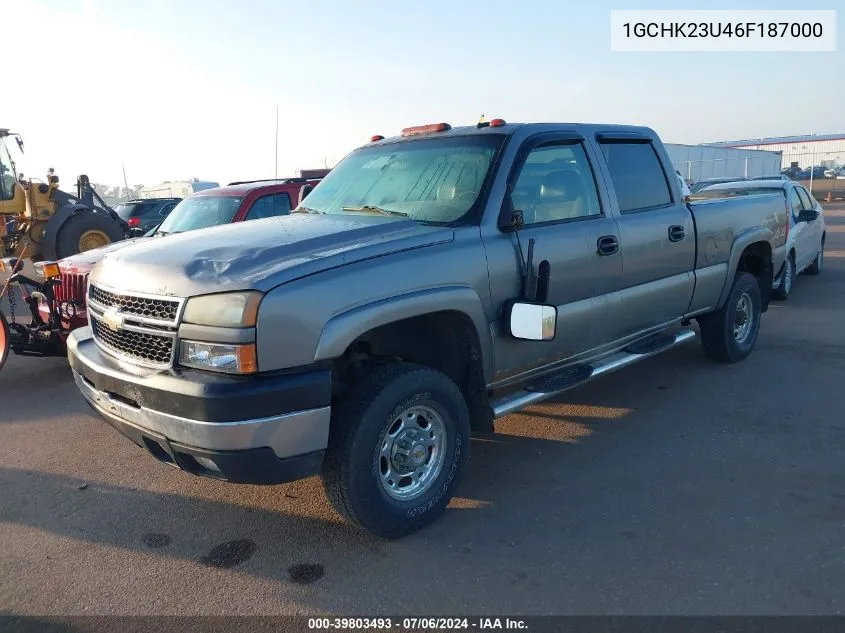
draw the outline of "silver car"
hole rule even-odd
[[[717,198],[782,193],[788,218],[787,231],[787,257],[782,268],[775,276],[773,282],[773,297],[781,301],[788,299],[796,276],[803,272],[815,275],[820,273],[823,267],[826,230],[823,207],[802,185],[796,182],[775,180],[758,180],[717,184],[706,187],[695,194],[695,198]]]

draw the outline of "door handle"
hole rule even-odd
[[[677,242],[682,241],[685,237],[685,230],[683,226],[679,225],[673,225],[668,228],[668,234],[670,242]]]
[[[600,256],[608,256],[617,253],[619,249],[619,244],[618,239],[614,236],[604,236],[597,239],[597,251]]]

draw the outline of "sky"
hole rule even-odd
[[[4,80],[0,85],[0,124],[24,135],[25,155],[10,148],[21,172],[39,178],[52,166],[68,189],[78,173],[86,173],[94,183],[123,184],[123,167],[130,186],[191,178],[221,182],[275,177],[276,107],[279,112],[278,176],[290,176],[298,169],[331,166],[374,134],[395,135],[405,126],[444,121],[455,125],[474,124],[482,114],[515,122],[552,121],[638,124],[652,126],[666,142],[695,143],[756,137],[845,131],[845,52],[819,53],[622,53],[610,51],[610,9],[688,9],[842,9],[841,0],[800,3],[772,0],[685,2],[562,0],[389,2],[334,0],[312,3],[274,0],[5,0],[3,11]],[[844,33],[845,9],[837,14],[837,31]]]

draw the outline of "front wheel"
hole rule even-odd
[[[787,257],[778,287],[773,290],[772,297],[781,301],[786,301],[789,297],[796,274],[796,267],[794,258],[791,254]]]
[[[747,272],[738,272],[735,278],[729,295],[724,305],[715,312],[709,313],[698,318],[704,350],[707,356],[720,362],[735,363],[745,359],[751,353],[759,334],[762,301],[758,280]]]
[[[461,391],[449,377],[431,368],[407,363],[391,363],[376,368],[356,385],[334,406],[331,431],[323,469],[323,483],[330,502],[344,518],[382,537],[397,538],[416,531],[435,520],[445,510],[468,457],[470,427],[468,410]]]
[[[10,330],[8,322],[4,314],[0,311],[0,369],[2,369],[8,357],[10,348]]]

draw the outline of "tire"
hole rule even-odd
[[[786,301],[789,297],[796,275],[796,268],[795,264],[794,253],[791,252],[785,263],[783,273],[778,287],[773,290],[772,295],[773,298],[780,301]]]
[[[124,239],[123,229],[116,222],[106,215],[89,211],[84,211],[71,216],[60,229],[57,236],[56,249],[57,258],[60,259],[101,246]]]
[[[332,424],[322,475],[325,490],[332,505],[346,520],[382,537],[398,538],[414,532],[431,523],[445,510],[468,458],[470,426],[468,410],[462,394],[453,381],[442,373],[427,367],[406,363],[393,363],[377,367],[357,384],[333,407]],[[402,475],[406,469],[424,473],[419,479]],[[435,444],[439,449],[424,448],[423,442]],[[412,469],[407,468],[407,461],[415,462]],[[401,458],[406,468],[396,462]]]
[[[8,322],[4,314],[0,311],[0,369],[1,371],[6,362],[10,351],[10,330]]]
[[[824,246],[825,242],[823,238],[821,242],[820,248],[813,262],[806,268],[805,273],[812,275],[817,275],[821,273],[823,268],[824,260]]]
[[[730,293],[724,305],[718,310],[698,318],[701,334],[702,344],[706,355],[713,360],[729,363],[737,363],[749,356],[759,335],[762,301],[757,279],[749,273],[739,272],[735,277]],[[739,322],[743,311],[745,315],[746,329]],[[740,301],[745,308],[740,311]]]

